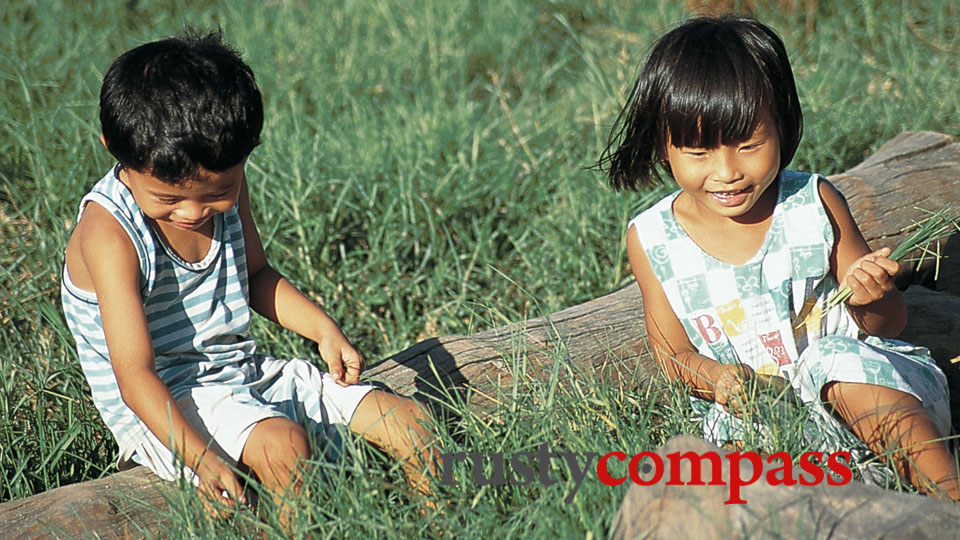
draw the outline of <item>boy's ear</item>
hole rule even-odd
[[[104,136],[102,132],[99,137],[99,138],[101,142],[105,148],[108,148],[108,146]]]

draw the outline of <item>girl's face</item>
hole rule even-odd
[[[164,230],[181,231],[195,231],[207,228],[213,216],[229,210],[238,200],[244,172],[244,162],[222,172],[205,171],[203,179],[199,181],[188,181],[179,185],[168,184],[148,174],[128,169],[121,171],[120,179],[130,190],[142,212]]]
[[[674,179],[701,215],[712,215],[730,218],[736,221],[763,221],[772,211],[773,207],[763,196],[778,175],[780,160],[779,134],[768,112],[763,114],[756,128],[749,138],[741,143],[710,148],[678,147],[667,141],[667,159]]]

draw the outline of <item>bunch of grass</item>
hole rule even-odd
[[[942,240],[960,230],[960,213],[951,213],[951,207],[947,206],[938,211],[931,211],[919,208],[916,209],[928,215],[924,219],[917,221],[901,230],[901,232],[912,231],[910,235],[894,248],[889,257],[892,261],[901,261],[909,254],[919,250],[919,256],[905,260],[911,262],[916,262],[917,269],[929,258],[935,258],[935,280],[939,272],[939,264],[941,257],[940,244]],[[813,310],[796,323],[797,328],[812,324],[817,324],[824,313],[828,312],[834,307],[850,298],[854,292],[848,286],[844,286],[832,294],[823,308]]]

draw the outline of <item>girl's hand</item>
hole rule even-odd
[[[318,349],[323,359],[327,363],[329,375],[340,385],[345,387],[357,383],[365,365],[364,358],[342,335],[324,340],[318,344]]]
[[[719,364],[720,374],[715,380],[714,395],[714,400],[728,410],[736,411],[744,406],[744,398],[756,375],[752,368],[744,364]]]
[[[853,294],[847,301],[848,306],[864,306],[872,303],[882,298],[889,291],[894,288],[894,278],[900,268],[899,263],[890,259],[891,249],[885,247],[863,256],[853,262],[847,274],[841,283],[850,288]]]

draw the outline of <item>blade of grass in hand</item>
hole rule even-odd
[[[894,261],[899,261],[912,251],[921,250],[921,255],[917,261],[917,269],[930,254],[936,259],[939,270],[940,250],[940,241],[960,230],[960,214],[950,215],[950,207],[948,206],[935,212],[917,208],[922,212],[928,213],[928,217],[914,223],[910,226],[902,229],[902,232],[915,229],[911,234],[893,249],[889,258]],[[825,307],[821,310],[814,310],[795,324],[795,328],[818,323],[823,314],[828,312],[837,305],[848,300],[854,292],[847,286],[843,286],[828,298]],[[936,252],[932,251],[928,246],[936,242]]]

